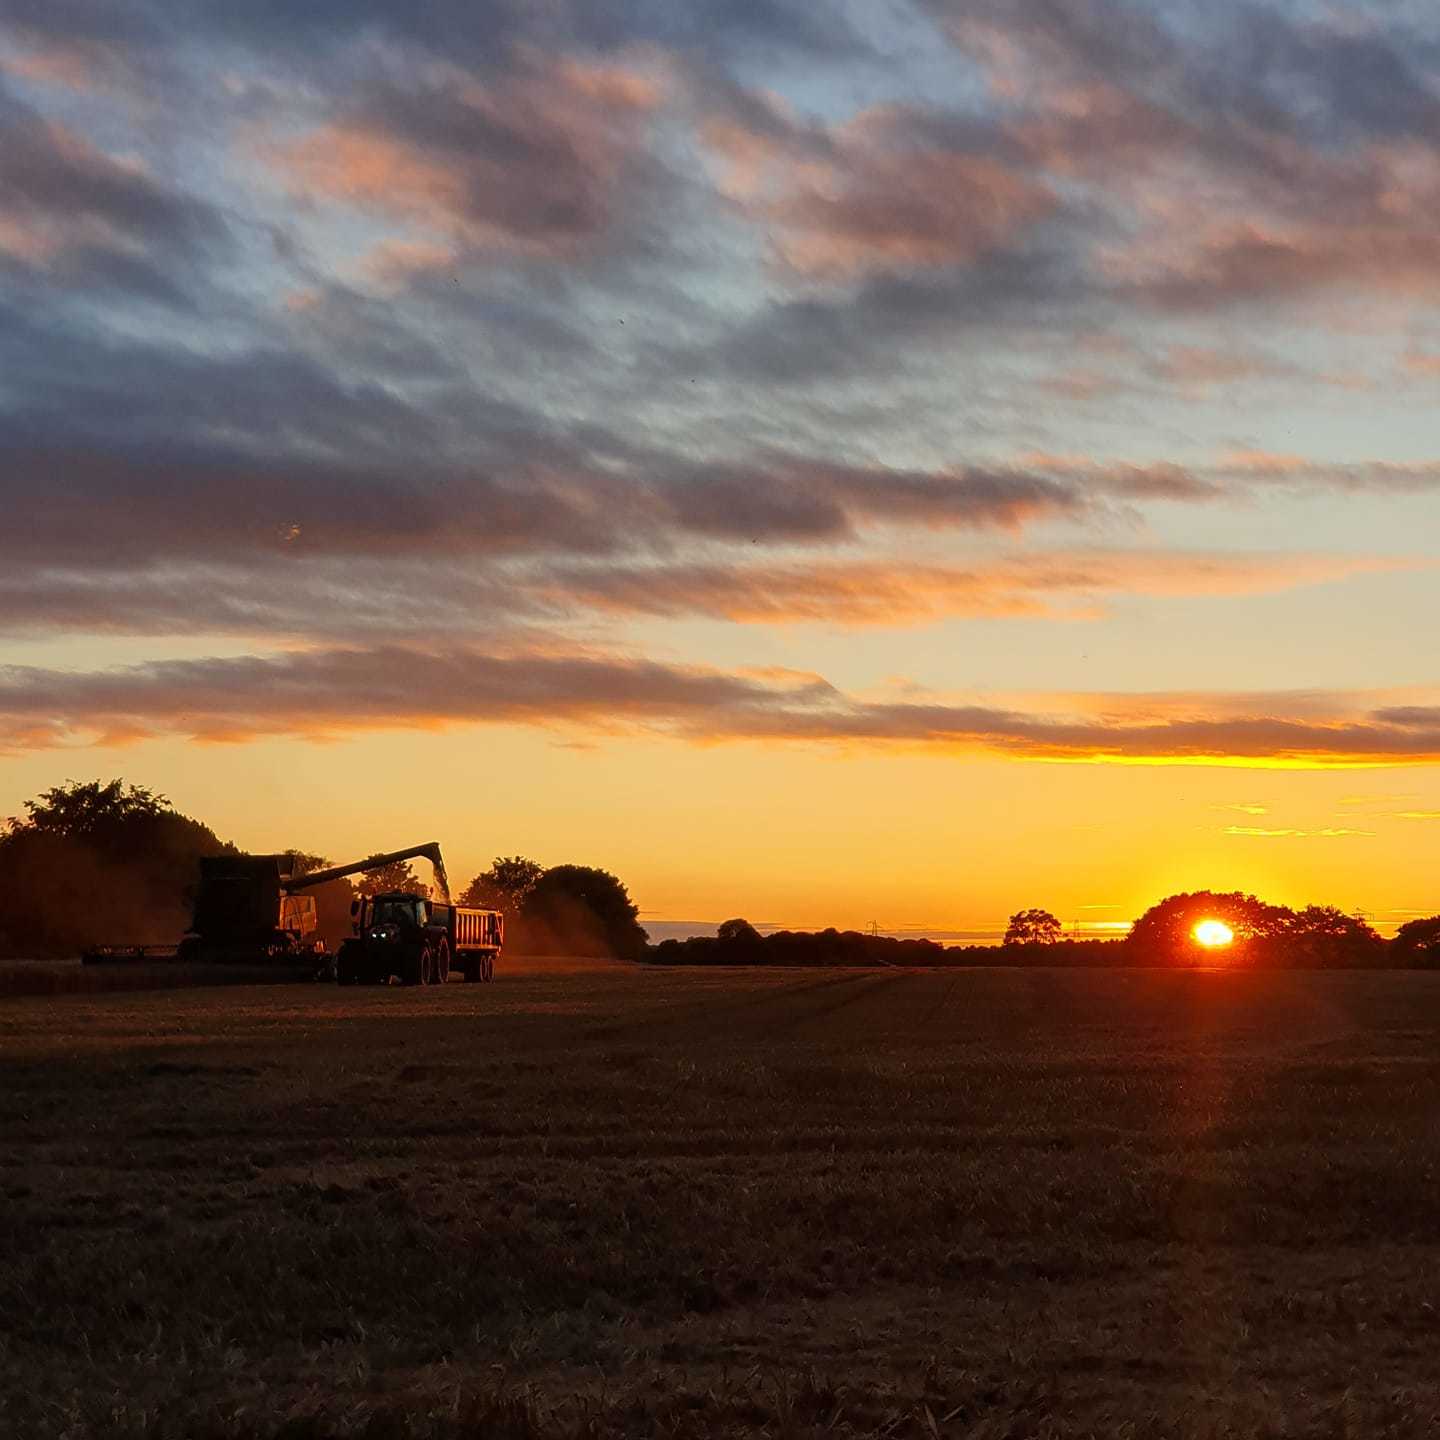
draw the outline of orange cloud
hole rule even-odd
[[[295,194],[348,203],[411,225],[408,238],[383,242],[370,259],[371,266],[390,276],[408,266],[429,267],[457,248],[566,258],[597,242],[620,217],[621,193],[640,178],[643,127],[664,96],[664,81],[655,63],[646,68],[528,55],[507,74],[482,85],[462,71],[432,65],[414,88],[376,84],[344,114],[297,140],[272,143],[263,152]]]
[[[1374,838],[1376,832],[1347,828],[1326,828],[1314,831],[1291,828],[1271,828],[1231,825],[1224,827],[1223,833],[1230,836],[1253,838],[1334,838],[1355,837]]]
[[[1419,562],[1380,557],[1297,554],[1256,555],[1162,551],[1080,551],[1012,555],[959,568],[883,560],[740,567],[696,563],[659,566],[601,566],[555,570],[535,577],[534,593],[555,603],[625,614],[674,615],[696,614],[742,623],[812,623],[895,626],[959,617],[1095,618],[1101,600],[1133,594],[1166,597],[1258,595],[1342,580],[1356,575],[1411,567]]]
[[[45,745],[106,742],[107,737],[175,734],[197,739],[237,741],[264,735],[330,736],[363,731],[485,723],[564,728],[581,734],[647,732],[701,744],[733,740],[996,753],[1020,759],[1132,764],[1221,764],[1259,768],[1352,767],[1440,763],[1440,705],[1376,709],[1361,696],[1333,695],[1322,712],[1319,696],[1297,709],[1288,696],[1253,696],[1248,710],[1209,706],[1205,695],[1193,697],[1189,711],[1157,719],[1144,695],[1098,721],[1086,713],[1094,697],[1076,696],[1066,709],[1024,710],[923,698],[870,700],[842,692],[819,676],[787,674],[775,677],[669,664],[598,650],[485,650],[463,647],[424,649],[391,647],[161,662],[91,673],[11,666],[0,672],[0,749],[15,750]],[[1357,833],[1337,828],[1315,833],[1328,837]]]
[[[135,160],[109,155],[75,130],[13,101],[0,109],[0,256],[71,279],[104,278],[112,267],[121,266],[139,288],[163,288],[171,282],[162,273],[166,264],[178,268],[205,252],[224,250],[230,237],[222,217],[207,204],[171,186]]]
[[[1426,376],[1440,375],[1440,354],[1412,349],[1403,354],[1402,362],[1406,369],[1415,374]]]
[[[874,107],[833,128],[806,128],[771,100],[755,96],[764,120],[715,117],[701,129],[706,142],[723,162],[721,187],[741,209],[766,227],[778,263],[799,275],[817,279],[845,279],[874,272],[966,265],[1017,240],[1029,226],[1056,210],[1058,202],[1048,185],[980,149],[925,132],[914,112],[895,106]]]
[[[25,80],[65,86],[80,91],[88,91],[98,87],[98,79],[93,59],[77,46],[47,43],[35,49],[0,57],[0,69]]]
[[[1227,350],[1201,346],[1174,346],[1168,351],[1159,368],[1159,373],[1166,379],[1188,386],[1203,387],[1249,380],[1296,377],[1302,373],[1295,367],[1254,352],[1245,350]]]

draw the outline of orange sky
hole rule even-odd
[[[296,843],[340,860],[433,838],[442,841],[453,876],[464,881],[498,853],[526,853],[546,863],[589,863],[611,869],[627,882],[649,920],[716,921],[738,913],[758,923],[984,933],[1000,930],[1011,911],[1036,903],[1081,926],[1129,919],[1166,893],[1203,887],[1249,890],[1283,903],[1323,902],[1366,911],[1385,930],[1432,900],[1434,839],[1440,822],[1440,777],[1426,767],[1327,772],[1042,763],[946,754],[799,749],[749,743],[705,746],[624,737],[573,749],[556,737],[510,729],[463,729],[417,738],[406,733],[318,745],[290,740],[201,748],[168,740],[82,756],[92,769],[146,779],[226,835],[258,851]],[[17,796],[81,768],[39,756],[7,763],[6,778]]]

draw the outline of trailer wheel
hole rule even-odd
[[[442,938],[435,953],[434,983],[444,984],[449,982],[451,963],[448,942]]]
[[[487,954],[482,958],[481,965],[481,979],[487,983],[493,981],[494,971],[494,956]]]

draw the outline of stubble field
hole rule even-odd
[[[1440,1429],[1440,978],[1419,974],[653,970],[624,965],[500,966],[496,984],[415,991],[295,986],[9,998],[0,1010],[0,1434],[28,1436],[708,1436],[1421,1436]]]

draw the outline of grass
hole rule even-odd
[[[1440,1429],[1440,1388],[1432,1364],[1440,1274],[1440,983],[1420,973],[887,972],[704,971],[576,964],[502,968],[496,984],[425,992],[308,986],[72,995],[8,1000],[0,1017],[0,1432],[21,1436],[270,1437],[973,1436],[1419,1436]]]

